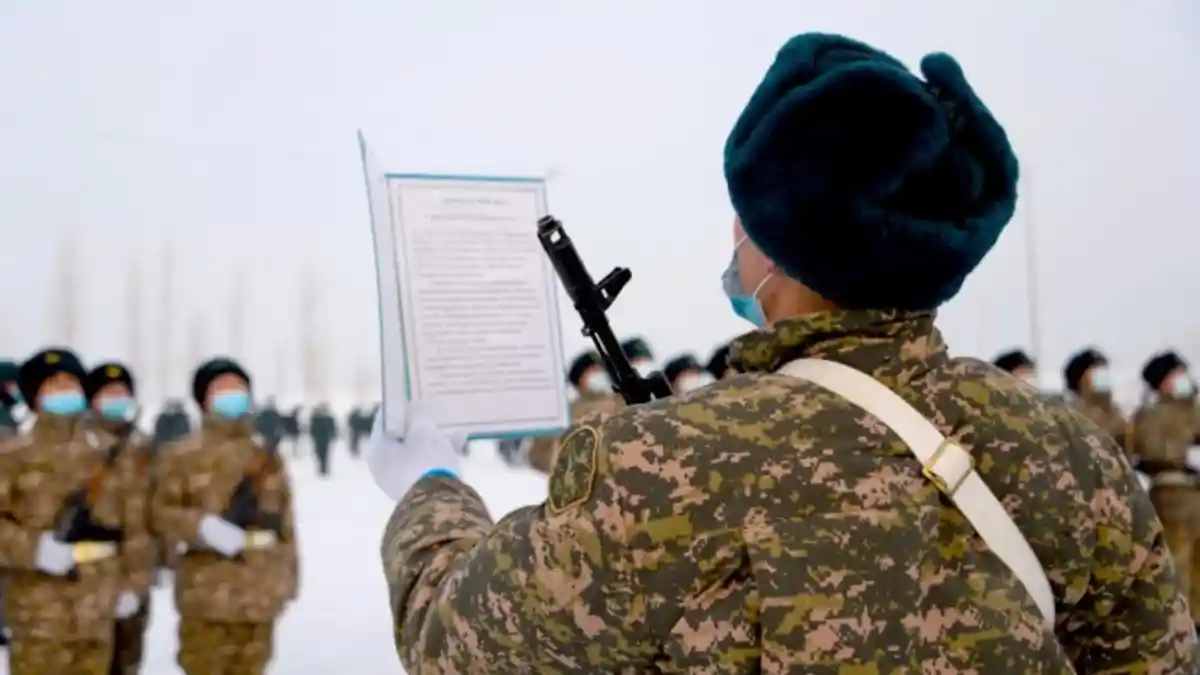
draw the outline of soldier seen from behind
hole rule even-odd
[[[268,397],[265,403],[255,414],[255,430],[263,439],[266,444],[272,447],[279,447],[286,435],[286,430],[283,416],[276,405],[274,397]]]
[[[571,404],[570,414],[573,423],[593,414],[607,415],[623,407],[623,400],[613,392],[612,383],[602,364],[599,354],[593,351],[585,351],[577,356],[568,367],[567,379],[576,394]],[[544,436],[527,440],[527,463],[539,471],[548,474],[553,466],[559,449],[559,438],[555,436]]]
[[[135,380],[130,370],[121,363],[104,363],[90,371],[84,381],[85,394],[93,414],[97,417],[99,426],[117,440],[112,452],[133,467],[132,480],[126,487],[125,506],[130,509],[143,509],[143,518],[148,518],[154,454],[150,442],[137,428],[138,404],[136,399]],[[160,544],[155,542],[143,551],[146,559],[137,563],[137,568],[148,573],[147,583],[139,585],[139,595],[132,596],[117,608],[113,660],[110,672],[114,675],[135,675],[140,672],[144,654],[144,640],[149,618],[150,580],[165,554]]]
[[[146,503],[129,489],[137,483],[137,465],[117,450],[115,440],[86,417],[87,405],[84,384],[87,374],[77,355],[66,349],[49,349],[36,354],[20,367],[19,384],[23,398],[30,403],[34,420],[28,434],[8,440],[0,452],[0,562],[9,576],[7,607],[12,636],[9,672],[15,675],[106,675],[112,666],[115,620],[134,614],[150,583],[152,544],[146,526]]]
[[[281,414],[281,420],[285,439],[291,446],[293,456],[299,456],[300,450],[301,422],[300,424],[301,406],[296,405],[287,413]]]
[[[154,445],[159,448],[163,446],[186,438],[191,432],[191,421],[182,401],[175,399],[169,399],[155,419],[154,430]]]
[[[408,672],[576,673],[972,673],[1004,675],[1195,672],[1196,638],[1155,511],[1114,440],[1064,402],[1053,403],[984,361],[952,357],[935,318],[993,246],[1015,211],[1019,164],[1003,131],[948,54],[926,55],[919,80],[894,58],[857,41],[810,33],[787,42],[733,128],[725,148],[724,171],[736,218],[730,236],[731,259],[722,276],[732,310],[757,328],[734,341],[729,360],[741,374],[696,391],[582,420],[563,437],[545,503],[514,511],[495,527],[479,494],[458,477],[454,442],[416,400],[403,441],[374,433],[366,453],[376,485],[398,500],[381,547],[400,659]]]
[[[318,475],[325,478],[329,475],[332,447],[339,434],[337,420],[327,403],[320,403],[312,412],[309,421],[309,435],[312,440]]]
[[[664,374],[670,384],[672,391],[678,393],[690,392],[708,385],[715,381],[714,377],[708,373],[705,367],[700,364],[694,355],[688,354],[683,354],[668,360],[663,369]]]
[[[192,392],[203,413],[200,431],[162,455],[153,507],[156,528],[170,539],[183,542],[187,548],[175,565],[175,604],[180,617],[178,663],[186,675],[208,675],[212,673],[262,674],[272,657],[275,623],[287,604],[296,597],[298,586],[297,551],[291,489],[287,473],[276,450],[265,445],[254,433],[250,376],[238,363],[221,357],[204,363],[194,374]]]
[[[1066,388],[1071,395],[1070,401],[1101,428],[1111,435],[1120,447],[1126,447],[1126,434],[1129,423],[1124,413],[1115,402],[1113,396],[1114,381],[1107,357],[1094,348],[1087,348],[1071,356],[1064,366],[1063,375]]]
[[[348,449],[352,457],[358,458],[362,441],[369,436],[372,420],[369,408],[362,406],[354,408],[347,417],[347,427],[349,434],[349,442]]]
[[[15,435],[19,432],[20,424],[26,412],[21,396],[17,380],[19,367],[15,362],[8,360],[0,360],[0,439],[5,437]]]
[[[1148,390],[1143,405],[1135,412],[1132,428],[1133,439],[1129,446],[1139,470],[1150,478],[1149,495],[1163,523],[1165,541],[1174,558],[1182,586],[1189,599],[1192,616],[1200,624],[1200,555],[1197,551],[1200,541],[1200,481],[1193,462],[1189,462],[1189,450],[1200,442],[1200,423],[1196,399],[1196,386],[1185,361],[1175,351],[1164,351],[1151,358],[1143,367],[1142,378]]]

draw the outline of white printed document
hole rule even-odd
[[[537,237],[536,221],[546,213],[545,180],[388,173],[379,166],[360,135],[374,238],[380,307],[384,428],[390,434],[403,437],[407,402],[419,399],[434,408],[444,429],[476,438],[498,438],[555,434],[569,426],[569,416],[556,278]]]

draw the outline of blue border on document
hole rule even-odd
[[[462,174],[406,173],[384,173],[385,182],[395,179],[402,180],[447,181],[539,184],[546,184],[545,177],[528,176],[497,176]],[[537,428],[526,431],[513,431],[501,433],[484,433],[468,435],[468,440],[503,440],[559,436],[571,427],[559,427]],[[406,399],[411,403],[411,388],[408,378],[408,364],[405,358]],[[558,300],[556,286],[551,300],[557,305]],[[560,338],[558,347],[561,351],[562,347]],[[391,203],[389,190],[389,209]],[[401,304],[401,315],[403,310]]]

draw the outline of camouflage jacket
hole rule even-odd
[[[572,402],[570,411],[572,423],[577,423],[588,416],[596,414],[603,415],[613,414],[624,407],[624,400],[616,394],[605,394],[583,393],[580,397]],[[549,474],[559,450],[561,436],[546,436],[532,439],[528,453],[529,465],[542,472]]]
[[[152,569],[147,563],[154,548],[146,526],[146,497],[132,488],[138,481],[136,464],[120,454],[106,469],[105,462],[115,439],[87,420],[39,415],[27,435],[11,439],[0,454],[0,564],[10,569],[6,607],[8,620],[15,636],[59,641],[110,640],[117,597],[121,591],[146,592],[152,580]],[[81,564],[70,577],[56,577],[37,571],[35,564],[36,549],[41,532],[52,531],[74,493],[87,489],[92,519],[99,525],[121,529],[123,536],[118,556]]]
[[[1129,446],[1132,454],[1136,455],[1149,474],[1154,470],[1176,469],[1181,470],[1186,467],[1189,449],[1197,443],[1197,437],[1200,433],[1200,409],[1192,399],[1160,399],[1143,405],[1135,414],[1132,427],[1133,438]]]
[[[188,549],[175,563],[175,602],[180,616],[218,621],[267,622],[274,620],[297,592],[298,564],[290,479],[278,456],[265,450],[253,433],[253,421],[248,419],[233,423],[206,418],[196,434],[160,454],[152,511],[155,528],[171,546],[181,542]],[[275,546],[249,549],[231,560],[205,548],[198,531],[199,522],[205,514],[220,516],[225,512],[237,487],[248,474],[252,477],[260,511],[280,516],[282,524]]]
[[[1113,401],[1111,396],[1080,395],[1070,397],[1070,402],[1082,413],[1090,419],[1099,427],[1110,435],[1117,443],[1119,447],[1125,448],[1128,441],[1127,434],[1130,424],[1124,413]]]
[[[397,504],[386,530],[381,551],[390,588],[397,650],[408,672],[569,673],[1002,673],[1006,675],[1191,672],[1195,636],[1153,508],[1120,450],[1095,425],[1067,405],[1052,406],[1032,389],[979,360],[950,358],[930,314],[851,312],[792,319],[739,339],[731,351],[740,375],[691,393],[581,422],[564,438],[546,503],[516,511],[494,525],[477,493],[455,478],[427,477]],[[836,360],[871,374],[901,395],[976,458],[980,473],[1008,508],[1046,569],[1058,603],[1056,632],[1048,631],[1033,601],[957,510],[922,476],[920,464],[898,438],[875,418],[818,386],[774,372],[799,356]]]

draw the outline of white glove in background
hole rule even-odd
[[[245,545],[245,530],[219,517],[209,514],[205,514],[199,524],[199,536],[208,547],[227,557],[233,557],[242,551]]]
[[[39,537],[38,545],[36,550],[34,563],[37,569],[47,574],[58,576],[64,576],[75,566],[74,549],[72,545],[59,542],[50,532],[43,532]]]
[[[364,455],[374,482],[393,502],[401,499],[421,477],[433,470],[445,470],[459,475],[461,469],[460,454],[468,439],[461,435],[451,436],[439,430],[437,422],[429,406],[419,401],[412,401],[407,408],[408,422],[405,438],[401,440],[386,436],[383,427],[383,413],[377,414],[371,435],[366,444]]]
[[[115,611],[115,615],[118,620],[128,619],[134,615],[138,610],[140,606],[140,600],[136,595],[128,591],[123,591],[118,598]]]

